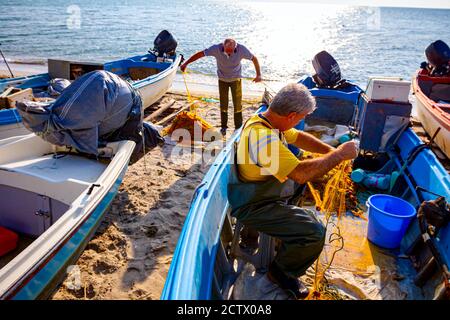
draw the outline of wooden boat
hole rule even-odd
[[[107,144],[101,151],[103,159],[100,161],[83,157],[65,148],[52,145],[33,134],[20,137],[12,137],[0,142],[0,225],[19,234],[19,244],[17,249],[0,258],[0,299],[40,299],[48,297],[67,275],[67,268],[74,263],[95,231],[117,191],[127,168],[135,143],[131,141],[121,141]]]
[[[195,191],[172,261],[161,297],[165,300],[240,299],[254,299],[255,295],[247,295],[235,291],[239,286],[250,291],[257,291],[259,280],[252,280],[258,273],[245,273],[248,263],[254,266],[254,270],[262,267],[267,269],[268,262],[273,258],[273,241],[267,236],[260,234],[258,252],[250,257],[242,253],[238,246],[240,226],[230,215],[230,208],[227,196],[227,185],[237,180],[233,164],[234,154],[233,144],[239,139],[240,132],[238,129],[218,155],[201,183]],[[405,295],[393,294],[408,292],[407,299],[432,299],[442,282],[440,277],[435,274],[434,279],[421,284],[422,289],[415,285],[414,281],[425,274],[413,269],[413,265],[410,260],[400,258],[400,252],[410,254],[417,243],[422,243],[417,218],[412,223],[403,239],[400,251],[383,250],[366,240],[367,221],[346,215],[341,218],[341,223],[345,245],[343,251],[337,253],[333,265],[336,270],[351,270],[350,275],[369,273],[378,269],[379,288],[386,288],[375,298],[382,299],[404,299]],[[380,162],[377,167],[382,167],[385,173],[400,172],[397,186],[390,194],[402,198],[417,207],[425,200],[435,199],[437,194],[450,200],[450,176],[432,152],[424,146],[416,134],[407,127],[398,137],[388,152],[379,155]],[[343,89],[328,89],[318,88],[311,77],[306,76],[299,81],[308,87],[318,101],[314,119],[315,123],[325,116],[328,123],[334,118],[337,122],[344,121],[347,125],[353,123],[352,117],[342,117],[342,106],[354,108],[349,114],[360,114],[362,89],[353,84]],[[445,261],[449,261],[450,227],[448,225],[439,232],[439,249],[443,254]],[[393,279],[392,274],[400,274],[406,278],[400,282]],[[362,292],[361,288],[352,286],[354,292]],[[242,285],[243,278],[248,280],[247,285]],[[427,264],[416,261],[422,267]]]
[[[428,71],[424,69],[420,69],[415,76],[412,85],[416,100],[416,109],[419,120],[426,131],[431,137],[440,129],[435,138],[434,141],[446,156],[450,159],[450,76],[444,77],[432,77],[428,75]]]
[[[101,64],[49,59],[48,64],[48,73],[24,77],[5,79],[0,80],[0,93],[10,87],[24,90],[29,89],[28,94],[13,98],[4,98],[6,102],[3,110],[0,104],[0,139],[8,138],[12,136],[28,134],[30,132],[25,129],[21,123],[21,119],[14,107],[14,101],[18,101],[21,99],[29,99],[35,94],[41,92],[46,91],[51,79],[58,78],[73,80],[78,76],[94,70],[105,70],[119,75],[130,82],[134,88],[138,90],[142,98],[144,108],[148,107],[162,97],[172,85],[181,59],[181,55],[175,55],[160,62],[154,53],[148,53]]]

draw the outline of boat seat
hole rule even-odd
[[[0,165],[0,185],[5,185],[47,196],[51,198],[70,205],[79,195],[98,179],[105,169],[106,165],[99,162],[74,155],[69,154],[55,160],[52,155],[46,155],[26,160],[10,162]]]
[[[445,101],[450,101],[450,84],[434,84],[431,89],[430,95],[429,96],[431,100],[438,101],[442,100]]]
[[[264,273],[268,271],[268,267],[275,257],[276,239],[264,233],[259,232],[258,248],[255,254],[251,254],[243,250],[239,245],[241,232],[244,226],[241,222],[237,221],[235,227],[233,238],[231,246],[231,256],[234,258],[239,258],[253,265],[257,272]]]

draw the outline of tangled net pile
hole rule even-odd
[[[208,130],[213,128],[213,126],[197,114],[197,111],[200,107],[197,100],[191,94],[187,85],[186,77],[184,73],[182,73],[187,95],[187,100],[190,107],[190,111],[183,111],[178,114],[169,126],[168,126],[162,130],[162,135],[164,136],[172,134],[175,130],[180,129],[184,129],[188,131],[190,135],[192,141],[202,141],[204,133]],[[195,127],[199,127],[201,130],[201,135],[195,135]]]
[[[337,300],[344,299],[339,293],[337,289],[329,285],[325,274],[332,264],[336,254],[344,248],[344,239],[341,234],[339,223],[340,219],[345,212],[350,212],[355,216],[366,219],[363,215],[363,211],[359,208],[359,204],[356,195],[355,185],[350,177],[352,170],[352,166],[351,161],[345,161],[320,178],[307,183],[311,195],[316,205],[316,210],[322,212],[325,216],[327,230],[331,230],[328,237],[328,245],[333,246],[333,252],[327,262],[321,262],[326,254],[325,249],[316,261],[313,288],[308,299],[323,300]],[[305,153],[302,159],[308,159],[321,156],[319,154]],[[338,223],[333,222],[336,218]]]
[[[307,183],[308,188],[316,206],[316,210],[325,214],[327,218],[333,214],[340,217],[347,212],[351,212],[354,216],[366,219],[362,210],[356,194],[357,192],[355,183],[351,180],[350,175],[352,171],[351,161],[345,161],[336,167],[323,176]],[[305,152],[302,157],[302,159],[309,159],[322,156],[319,154]]]
[[[178,129],[184,129],[188,131],[190,135],[192,141],[202,141],[205,131],[206,131],[214,127],[194,112],[192,111],[183,111],[178,114],[169,126],[163,129],[162,134],[163,136],[171,134]],[[196,135],[195,128],[197,125],[201,130],[201,135]]]

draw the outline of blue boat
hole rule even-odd
[[[227,197],[227,185],[237,179],[232,160],[234,156],[233,144],[239,139],[240,133],[238,129],[218,155],[201,183],[195,191],[172,261],[161,297],[164,300],[243,299],[254,298],[236,292],[244,279],[250,277],[243,265],[250,263],[257,271],[266,269],[273,255],[273,239],[260,233],[258,252],[252,256],[242,253],[238,246],[240,225],[229,215],[230,209]],[[419,138],[411,128],[405,126],[397,135],[391,135],[391,146],[382,152],[382,135],[387,134],[376,130],[379,126],[376,114],[392,111],[393,107],[385,104],[376,104],[368,106],[369,100],[364,90],[350,82],[344,87],[332,89],[319,87],[311,76],[305,76],[298,81],[305,85],[316,98],[317,110],[306,119],[306,124],[331,123],[353,126],[360,136],[364,156],[373,156],[378,162],[374,171],[399,174],[395,187],[390,193],[407,201],[417,209],[422,202],[442,196],[448,201],[450,197],[450,176],[433,153]],[[366,240],[367,221],[347,215],[342,218],[345,245],[343,251],[337,253],[333,265],[344,270],[350,270],[350,277],[360,274],[369,274],[377,279],[379,287],[376,296],[357,296],[363,290],[353,283],[346,286],[355,288],[353,298],[366,299],[430,299],[443,297],[442,275],[437,265],[430,271],[430,253],[421,239],[421,233],[418,218],[414,219],[402,241],[400,249],[390,250],[379,248]],[[448,266],[450,254],[450,226],[441,227],[434,241],[440,254],[440,262]],[[405,109],[405,114],[397,114],[397,120],[409,121],[408,106],[402,104],[396,111]],[[413,269],[413,264],[407,257],[414,257],[419,270]],[[403,280],[394,279],[392,274],[401,275]],[[421,253],[428,257],[424,261],[420,261]],[[258,113],[268,107],[263,105]],[[375,108],[373,113],[369,107]]]
[[[175,54],[161,59],[154,53],[143,54],[119,60],[104,63],[91,63],[71,61],[49,59],[48,64],[48,73],[40,74],[31,76],[5,79],[0,80],[0,92],[3,92],[6,88],[11,87],[19,89],[31,89],[34,94],[45,93],[51,80],[57,78],[67,79],[71,81],[83,74],[95,70],[105,70],[117,74],[126,79],[140,92],[142,99],[144,108],[148,107],[162,97],[172,85],[181,59],[180,55]],[[0,110],[0,140],[11,137],[30,133],[22,126],[20,116],[14,107]]]

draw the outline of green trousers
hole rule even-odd
[[[281,248],[279,249],[275,258],[275,262],[283,272],[292,277],[298,277],[304,274],[306,270],[310,267],[319,256],[323,248],[325,240],[325,228],[321,221],[316,217],[314,212],[310,210],[291,205],[281,201],[278,201],[273,203],[269,203],[253,206],[235,213],[235,217],[246,226],[281,240]]]
[[[242,84],[241,79],[231,82],[227,82],[219,80],[220,109],[221,113],[221,128],[228,128],[227,124],[228,122],[229,91],[231,90],[232,97],[234,109],[234,119],[235,129],[236,129],[242,126]]]

